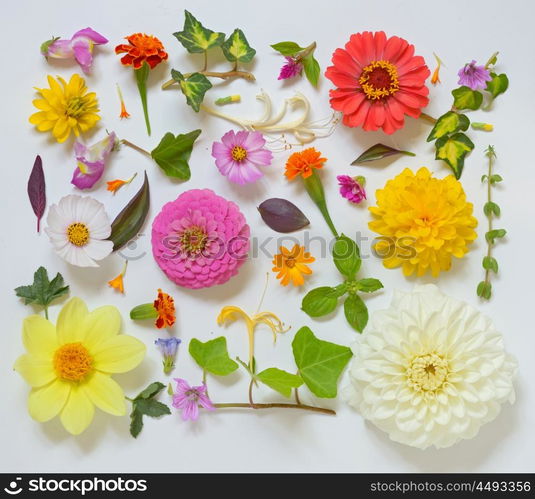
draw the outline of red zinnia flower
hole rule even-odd
[[[355,127],[362,126],[365,131],[382,129],[385,133],[391,134],[404,126],[404,114],[418,119],[422,108],[428,104],[428,89],[424,84],[430,73],[423,57],[414,55],[414,46],[403,39],[395,36],[388,39],[383,31],[374,33],[368,32],[353,34],[344,49],[336,49],[332,57],[333,66],[328,67],[325,74],[338,88],[330,91],[330,101],[332,108],[343,113],[343,122],[346,126]]]

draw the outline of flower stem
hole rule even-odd
[[[489,152],[488,157],[488,165],[487,188],[487,200],[489,203],[492,202],[491,193],[492,193],[491,186],[491,179],[493,162],[494,154]],[[492,231],[493,227],[493,217],[491,212],[487,217],[488,221],[488,232]],[[492,247],[493,245],[489,242],[487,245],[487,257],[490,259],[492,256]],[[490,269],[487,268],[485,271],[485,282],[488,284],[490,281]]]
[[[141,68],[134,70],[136,78],[138,88],[141,99],[148,136],[152,135],[151,134],[151,129],[149,117],[148,113],[147,94],[146,84],[148,77],[150,69],[149,65],[145,61],[141,67]]]
[[[422,119],[433,125],[437,122],[437,119],[436,119],[431,116],[427,114],[422,112],[420,115],[420,119]]]
[[[303,180],[306,191],[317,206],[322,214],[329,228],[334,236],[338,238],[338,233],[328,211],[326,203],[323,185],[319,176],[315,170],[313,170],[311,175]]]
[[[207,69],[208,60],[207,55],[207,50],[205,50],[204,53],[204,62],[202,71],[206,71]]]
[[[44,311],[45,317],[48,321],[49,318],[48,311],[48,307],[44,307]]]
[[[296,59],[297,61],[301,61],[304,59],[313,52],[316,48],[316,42],[314,42],[308,46],[302,51],[297,55]]]
[[[256,403],[252,405],[248,403],[215,403],[214,406],[219,409],[228,408],[236,408],[263,409],[279,408],[304,410],[326,414],[332,415],[336,415],[335,411],[330,409],[306,405],[304,404],[278,403]]]
[[[255,76],[251,73],[246,71],[234,70],[229,71],[225,72],[216,72],[203,70],[196,72],[201,74],[207,77],[212,77],[224,79],[236,77],[245,79],[249,81],[255,81]],[[177,83],[173,78],[162,84],[162,89],[164,90],[168,88]],[[183,78],[189,78],[193,73],[185,73]]]
[[[125,139],[121,139],[120,142],[125,145],[139,152],[152,158],[151,153],[140,147]]]
[[[250,406],[254,408],[255,406],[253,399],[252,393],[253,387],[254,379],[252,376],[251,379],[249,386],[248,394],[249,402]]]

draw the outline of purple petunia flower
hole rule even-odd
[[[181,340],[173,337],[165,339],[161,338],[155,340],[155,344],[160,350],[163,356],[164,373],[168,374],[174,369],[176,356],[178,347],[181,342]]]
[[[473,90],[480,90],[486,88],[486,82],[491,81],[490,71],[484,66],[477,66],[475,60],[473,60],[458,71],[458,75],[459,77],[458,84],[466,86]]]
[[[336,177],[340,186],[340,194],[346,199],[353,203],[358,204],[362,202],[366,197],[366,193],[363,186],[364,180],[363,178],[356,177],[354,178],[347,175],[340,175]]]
[[[208,396],[207,392],[207,388],[205,384],[191,387],[185,379],[175,378],[177,384],[172,403],[173,407],[182,410],[182,418],[184,421],[189,420],[197,420],[199,413],[199,405],[207,410],[213,411],[215,408]]]
[[[212,156],[216,159],[215,163],[222,175],[227,176],[230,181],[241,185],[254,182],[264,175],[257,167],[270,165],[273,158],[272,153],[264,147],[266,142],[261,133],[259,132],[240,131],[236,133],[231,130],[222,137],[221,142],[214,142],[212,148]]]
[[[278,80],[287,79],[293,78],[301,73],[303,69],[303,65],[297,61],[293,58],[285,55],[286,63],[282,68],[279,75]]]

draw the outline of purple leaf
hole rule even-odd
[[[395,149],[383,144],[379,143],[372,146],[365,151],[355,160],[350,165],[356,165],[367,162],[372,161],[379,160],[389,156],[396,155],[400,154],[410,156],[415,156],[415,154],[411,152],[402,150]]]
[[[306,226],[310,223],[306,216],[292,203],[284,199],[278,198],[272,198],[261,203],[258,209],[263,220],[270,228],[278,232],[285,233],[291,232],[302,228]]]
[[[37,155],[28,181],[27,190],[30,202],[33,210],[37,218],[37,232],[40,232],[40,222],[45,210],[46,204],[46,187],[44,174],[41,157]]]

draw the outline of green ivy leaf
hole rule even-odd
[[[253,59],[257,51],[250,46],[243,32],[239,29],[235,29],[233,33],[222,43],[222,48],[224,55],[229,62],[237,62],[248,63]]]
[[[286,372],[277,368],[269,368],[257,374],[255,378],[279,393],[286,397],[290,397],[292,389],[300,386],[304,383],[300,376]]]
[[[170,132],[166,133],[156,148],[151,152],[151,156],[167,176],[184,180],[189,180],[191,174],[189,165],[189,161],[194,143],[202,131],[198,129],[186,134],[180,134],[175,136]]]
[[[341,234],[336,240],[335,245],[334,243],[332,254],[335,265],[341,274],[345,276],[348,279],[352,280],[360,269],[361,263],[360,251],[356,243],[351,239],[343,234]]]
[[[229,357],[227,347],[226,338],[222,336],[203,343],[194,337],[189,344],[189,353],[201,368],[213,374],[220,376],[225,376],[230,374],[235,371],[239,367],[237,363]]]
[[[69,292],[69,286],[65,284],[64,280],[61,274],[57,273],[53,280],[49,282],[48,271],[41,265],[34,274],[33,284],[15,288],[15,295],[23,299],[25,305],[34,303],[43,307],[48,307],[50,303]]]
[[[506,230],[504,229],[496,229],[486,232],[485,237],[487,241],[490,245],[495,243],[495,239],[503,238],[506,234]]]
[[[463,170],[465,157],[469,152],[473,150],[474,145],[470,139],[463,133],[457,133],[451,136],[445,136],[440,138],[435,142],[436,152],[435,159],[440,159],[445,161],[451,168],[457,180],[460,178]]]
[[[358,332],[362,333],[368,321],[368,311],[366,306],[362,299],[357,295],[353,293],[354,294],[349,294],[344,303],[344,310],[345,316],[349,324]]]
[[[499,95],[503,93],[508,89],[509,83],[508,78],[506,74],[502,74],[490,73],[492,79],[487,82],[486,90],[491,94],[493,99],[494,99]]]
[[[359,292],[360,291],[369,293],[374,292],[382,288],[383,288],[382,282],[380,280],[373,278],[364,278],[357,282]]]
[[[485,270],[491,270],[495,273],[498,273],[498,264],[497,260],[493,257],[489,256],[485,256],[483,259],[482,265]]]
[[[481,105],[483,100],[483,96],[481,92],[473,90],[466,86],[462,86],[458,88],[453,90],[452,94],[454,98],[454,107],[460,110],[468,109],[473,110],[479,109]]]
[[[492,176],[491,174],[490,181],[493,186],[496,183],[502,182],[503,180],[503,179],[500,175],[496,174],[493,174]]]
[[[189,11],[185,10],[185,19],[183,31],[174,33],[173,34],[189,53],[201,53],[215,46],[220,46],[223,42],[225,37],[225,33],[215,32],[204,27]]]
[[[484,208],[484,213],[487,217],[493,215],[497,217],[501,216],[500,215],[500,207],[495,203],[491,201],[489,201],[485,203]]]
[[[281,42],[271,45],[273,49],[285,56],[292,56],[305,49],[299,46],[296,42],[286,41],[285,42]]]
[[[305,75],[309,81],[314,87],[318,85],[319,78],[321,71],[320,66],[318,62],[314,57],[312,53],[307,56],[301,60],[304,69]]]
[[[477,291],[477,295],[482,298],[487,300],[491,298],[492,292],[492,286],[490,282],[483,281],[478,284]]]
[[[179,71],[172,69],[171,72],[171,76],[179,85],[182,92],[185,96],[188,104],[197,112],[200,110],[200,106],[203,102],[206,91],[210,89],[212,85],[206,77],[200,73],[193,73],[186,79]]]
[[[303,380],[312,393],[318,397],[325,398],[334,398],[337,394],[337,382],[343,370],[352,356],[351,348],[318,339],[308,327],[303,326],[296,334],[292,343],[293,354],[301,376]]]
[[[331,287],[326,286],[316,288],[308,292],[302,300],[302,310],[311,317],[318,317],[326,315],[334,311],[338,303],[338,298],[345,293],[345,286]]]
[[[458,131],[463,131],[467,130],[470,124],[470,121],[466,115],[454,112],[455,111],[449,111],[438,118],[426,141],[429,142]]]

